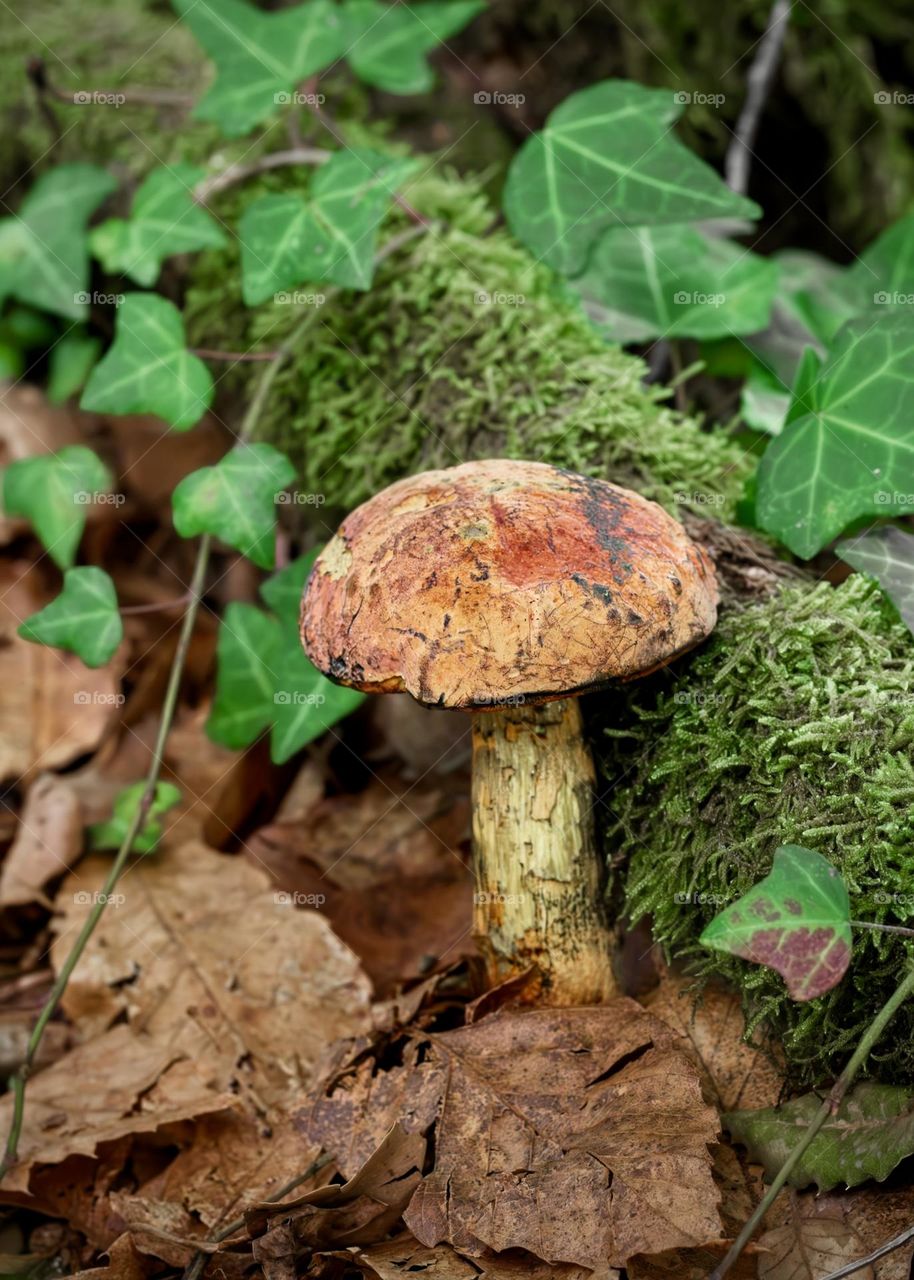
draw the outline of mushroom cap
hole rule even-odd
[[[312,662],[333,681],[368,692],[408,692],[425,705],[469,709],[546,701],[648,674],[700,642],[714,628],[718,595],[714,568],[706,555],[661,507],[629,490],[536,462],[485,459],[406,478],[386,488],[349,515],[313,565],[302,603],[302,642]]]

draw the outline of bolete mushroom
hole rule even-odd
[[[577,695],[649,674],[708,636],[716,621],[717,589],[712,563],[672,517],[637,493],[536,462],[487,459],[409,477],[388,487],[349,515],[314,564],[302,602],[302,639],[312,663],[336,682],[371,693],[407,692],[426,706],[473,712],[473,836],[476,882],[475,932],[492,984],[533,968],[535,997],[544,1004],[571,1005],[601,1002],[616,991],[594,823],[594,764],[584,737]]]

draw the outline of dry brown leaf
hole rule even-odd
[[[701,1072],[706,1095],[720,1110],[769,1107],[780,1101],[784,1075],[763,1051],[743,1042],[744,1020],[738,996],[733,992],[710,984],[704,991],[697,1006],[692,992],[693,980],[667,972],[656,988],[643,999],[644,1005],[685,1037],[687,1050]]]
[[[310,1087],[313,1068],[328,1043],[340,1037],[356,1035],[370,1026],[370,987],[355,958],[318,911],[295,911],[277,899],[264,874],[241,858],[218,854],[201,844],[190,843],[140,859],[119,882],[116,903],[106,911],[70,981],[63,1005],[84,1034],[101,1032],[120,1014],[154,1041],[191,1057],[216,1089],[236,1088],[253,1112],[269,1116]],[[62,886],[56,902],[62,913],[51,960],[58,969],[111,863],[105,857],[88,858]]]
[[[803,1210],[803,1203],[798,1198],[783,1225],[767,1231],[759,1238],[758,1280],[820,1280],[832,1272],[864,1255],[866,1251],[857,1233],[841,1216],[809,1216]],[[874,1280],[874,1269],[869,1265],[858,1272],[860,1280]]]
[[[249,858],[270,870],[277,888],[306,900],[316,893],[327,898],[323,908],[338,935],[360,956],[380,995],[389,994],[398,983],[420,977],[437,961],[449,962],[476,953],[471,936],[472,883],[463,846],[469,827],[468,796],[437,786],[419,784],[409,790],[392,778],[389,782],[374,781],[359,794],[321,798],[304,819],[262,828],[245,846]]]
[[[705,1280],[727,1253],[731,1240],[710,1243],[697,1249],[675,1250],[653,1255],[632,1257],[626,1267],[627,1280]],[[750,1245],[728,1274],[732,1280],[757,1280],[758,1272],[757,1268],[758,1252],[757,1246]]]
[[[429,1248],[446,1241],[465,1254],[531,1247],[548,1263],[566,1262],[585,1267],[620,1266],[632,1254],[702,1244],[721,1235],[709,1149],[718,1131],[717,1113],[703,1102],[697,1072],[680,1047],[680,1037],[633,1001],[622,999],[598,1008],[504,1012],[460,1030],[430,1036],[425,1046],[413,1044],[402,1065],[370,1075],[359,1064],[302,1121],[309,1137],[322,1143],[344,1164],[351,1163],[362,1133],[380,1115],[421,1131],[438,1097],[439,1118],[435,1134],[436,1169],[420,1185],[403,1218],[414,1235]]]
[[[69,408],[51,406],[39,388],[25,383],[17,383],[12,385],[4,385],[0,393],[0,466],[5,467],[13,462],[57,450],[67,445],[82,442],[83,430],[92,419]],[[27,521],[17,517],[0,516],[0,545],[5,545],[29,526]]]
[[[615,1269],[604,1267],[596,1271],[563,1264],[552,1266],[542,1262],[530,1254],[513,1251],[498,1255],[487,1254],[468,1260],[446,1244],[428,1248],[407,1235],[392,1241],[349,1252],[339,1252],[332,1255],[350,1266],[357,1264],[378,1280],[396,1280],[400,1277],[420,1275],[427,1280],[618,1280],[620,1273]]]
[[[124,645],[107,666],[91,671],[74,655],[25,641],[16,634],[19,624],[49,601],[49,595],[38,590],[34,570],[21,563],[0,565],[0,718],[5,728],[0,744],[0,781],[32,775],[66,765],[78,756],[93,751],[119,713],[119,679],[124,667]]]
[[[11,907],[36,902],[51,907],[44,891],[49,882],[61,875],[73,865],[81,853],[83,844],[83,817],[77,794],[67,781],[52,774],[41,774],[28,791],[15,838],[0,871],[0,907]]]
[[[78,1272],[73,1276],[71,1280],[145,1280],[147,1272],[142,1258],[129,1234],[124,1232],[107,1250],[109,1260],[108,1265]]]
[[[38,1164],[55,1164],[75,1155],[93,1155],[100,1144],[132,1134],[154,1131],[164,1125],[237,1105],[237,1099],[229,1092],[217,1091],[177,1046],[167,1046],[120,1024],[103,1036],[78,1047],[30,1081],[18,1161],[2,1184],[4,1190],[28,1192],[31,1169]],[[12,1097],[0,1099],[0,1131],[6,1132],[11,1116]]]
[[[891,1187],[869,1185],[850,1190],[821,1193],[783,1193],[765,1218],[766,1234],[760,1240],[761,1245],[769,1236],[782,1241],[798,1234],[804,1238],[811,1231],[804,1224],[811,1222],[828,1224],[827,1228],[816,1227],[816,1233],[826,1237],[831,1230],[836,1241],[854,1242],[854,1252],[849,1250],[845,1262],[865,1256],[909,1228],[914,1220],[914,1188],[909,1186]],[[870,1269],[860,1269],[860,1277],[874,1276],[876,1280],[908,1280],[914,1255],[914,1241],[878,1260]],[[797,1280],[807,1280],[807,1273],[801,1270],[797,1274]],[[763,1280],[770,1280],[768,1273],[761,1271]],[[785,1264],[784,1277],[791,1275]],[[781,1280],[780,1273],[774,1272],[775,1280]],[[835,1269],[840,1265],[836,1260],[830,1269]]]

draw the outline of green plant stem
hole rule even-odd
[[[70,977],[97,925],[133,850],[134,841],[143,827],[154,799],[163,761],[165,746],[177,706],[183,668],[195,623],[209,557],[210,539],[205,535],[200,542],[178,643],[172,664],[157,735],[141,798],[101,890],[60,970],[32,1031],[21,1066],[9,1082],[14,1098],[12,1120],[0,1169],[0,1181],[16,1162],[24,1115],[25,1088],[47,1026],[57,1009]]]
[[[721,1263],[710,1275],[709,1280],[721,1280],[735,1264],[797,1164],[827,1120],[836,1112],[855,1077],[901,1004],[914,992],[914,963],[906,976],[872,1022],[811,1123],[772,1182],[768,1190]]]

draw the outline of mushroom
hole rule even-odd
[[[526,996],[554,1006],[598,1003],[615,994],[611,929],[606,913],[594,821],[594,764],[583,733],[578,695],[649,674],[702,641],[714,628],[718,595],[710,559],[663,509],[632,491],[533,461],[485,460],[420,474],[394,483],[351,513],[317,559],[304,592],[301,639],[312,662],[333,681],[371,693],[407,692],[424,705],[473,712],[473,839],[476,882],[475,932],[491,984],[534,970]]]

